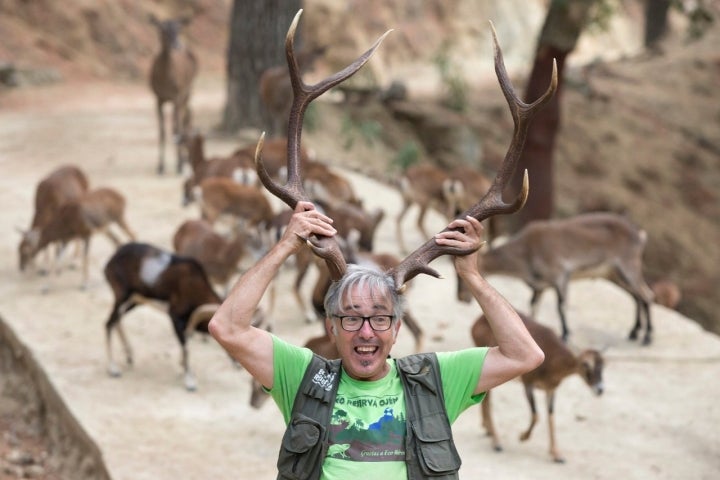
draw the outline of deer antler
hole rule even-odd
[[[550,85],[544,94],[532,104],[523,103],[516,94],[507,73],[493,24],[490,22],[494,44],[495,71],[501,88],[510,108],[514,123],[514,129],[512,141],[490,189],[477,203],[457,217],[464,218],[469,215],[481,221],[497,214],[511,214],[521,209],[527,199],[528,189],[528,180],[527,169],[524,175],[522,189],[512,203],[505,203],[502,199],[502,192],[509,181],[515,169],[525,142],[530,122],[537,111],[541,109],[553,96],[557,87],[557,68],[554,61]],[[436,277],[441,275],[429,266],[430,262],[442,255],[467,255],[473,251],[437,245],[434,239],[430,239],[389,272],[395,280],[396,288],[400,291],[404,290],[405,283],[417,275],[423,273]]]
[[[287,160],[287,182],[283,187],[273,181],[264,166],[261,153],[264,141],[264,132],[258,143],[255,156],[256,167],[260,180],[269,191],[293,209],[299,201],[307,201],[308,197],[303,188],[299,153],[301,144],[301,136],[304,113],[311,101],[318,97],[331,88],[342,82],[354,74],[367,62],[384,39],[393,30],[389,30],[378,39],[373,46],[346,68],[314,85],[306,85],[302,80],[294,51],[294,37],[298,22],[303,10],[301,8],[294,18],[286,37],[286,53],[293,93],[293,101],[288,123]],[[341,278],[346,269],[346,263],[337,242],[331,237],[317,236],[307,240],[314,253],[325,260],[328,265],[333,281]]]

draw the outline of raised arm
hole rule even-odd
[[[499,346],[491,347],[486,357],[475,393],[481,393],[534,369],[544,361],[544,354],[529,333],[517,313],[504,297],[481,276],[478,269],[478,250],[481,244],[482,225],[475,217],[468,216],[464,219],[456,219],[448,225],[448,229],[435,236],[435,241],[438,245],[457,248],[473,252],[467,255],[453,257],[455,268],[458,274],[466,283],[485,315]]]
[[[264,293],[286,259],[303,247],[310,235],[332,237],[336,232],[332,225],[332,220],[315,209],[312,203],[303,201],[297,203],[289,224],[282,237],[264,257],[242,275],[210,321],[209,330],[211,334],[230,355],[244,366],[252,376],[268,388],[273,387],[273,355],[272,338],[267,331],[251,326],[252,318]]]

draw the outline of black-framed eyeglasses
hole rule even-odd
[[[361,329],[365,321],[368,321],[371,327],[375,331],[385,331],[391,328],[392,322],[395,317],[392,315],[375,315],[369,316],[347,315],[332,315],[336,318],[340,319],[341,326],[343,330],[353,332]]]

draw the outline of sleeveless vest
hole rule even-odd
[[[449,480],[457,479],[461,461],[453,441],[451,427],[446,413],[437,357],[434,353],[413,354],[395,361],[405,394],[406,436],[405,443],[407,474],[408,480],[435,479]],[[306,370],[294,401],[291,417],[281,443],[278,464],[278,480],[318,480],[329,447],[328,438],[328,428],[339,384],[341,369],[341,360],[328,360],[315,354]]]

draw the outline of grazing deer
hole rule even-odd
[[[112,336],[115,331],[119,334],[128,365],[134,364],[132,351],[120,322],[124,315],[140,304],[152,304],[157,301],[165,305],[173,325],[173,329],[181,347],[181,364],[183,369],[185,389],[193,392],[197,387],[196,380],[189,366],[186,342],[188,335],[194,331],[207,333],[209,319],[221,304],[221,298],[215,293],[201,264],[193,258],[179,256],[148,244],[134,242],[125,244],[118,248],[104,268],[105,277],[114,294],[114,302],[106,326],[106,342],[109,376],[118,377],[122,374],[120,369],[113,359],[112,348]]]
[[[88,257],[91,236],[99,232],[105,233],[115,245],[121,244],[120,240],[110,229],[111,224],[116,224],[122,229],[129,239],[134,240],[135,236],[125,221],[125,199],[123,195],[111,188],[98,188],[85,193],[80,198],[63,204],[40,232],[37,243],[22,253],[27,256],[21,259],[21,263],[27,263],[40,251],[52,244],[57,244],[59,256],[67,244],[74,240],[81,240],[83,247],[82,278],[82,288],[86,288],[88,283]],[[53,273],[57,273],[57,258],[51,269]]]
[[[194,258],[200,262],[212,283],[222,286],[226,294],[234,276],[239,273],[239,264],[249,253],[255,257],[259,256],[260,247],[252,236],[241,229],[237,229],[228,237],[221,235],[215,231],[210,223],[204,220],[187,220],[180,225],[173,236],[173,245],[175,252],[179,255]]]
[[[556,390],[564,379],[573,374],[578,374],[596,395],[601,395],[604,388],[602,376],[604,360],[600,352],[593,349],[587,349],[576,355],[567,347],[551,329],[538,323],[526,315],[519,313],[528,330],[545,355],[545,360],[537,369],[520,376],[531,411],[531,421],[527,430],[521,434],[520,440],[525,441],[529,439],[538,417],[533,391],[536,387],[546,392],[550,454],[554,462],[563,463],[564,459],[557,446],[554,424],[554,403]],[[488,391],[481,405],[482,423],[492,441],[493,447],[497,452],[502,450],[492,418],[491,405],[491,391]],[[485,317],[481,316],[471,328],[471,335],[476,346],[497,346],[496,341]]]
[[[341,202],[361,206],[362,202],[357,196],[351,183],[345,176],[335,172],[322,162],[316,161],[308,161],[303,163],[303,173],[304,175],[303,186],[305,190],[311,198],[328,203],[334,203]]]
[[[150,86],[156,98],[156,109],[159,131],[159,157],[157,169],[158,174],[164,174],[165,128],[164,104],[169,102],[172,106],[172,131],[175,138],[177,159],[176,169],[177,173],[181,173],[187,154],[184,150],[184,137],[189,133],[191,122],[190,100],[192,85],[198,69],[197,59],[192,51],[181,42],[181,30],[190,23],[190,18],[185,17],[161,21],[151,14],[150,21],[157,29],[160,39],[161,49],[154,59],[150,70]]]
[[[215,177],[223,177],[232,178],[248,185],[256,183],[256,178],[253,155],[246,150],[238,149],[229,156],[223,157],[221,156],[206,158],[204,148],[204,136],[198,131],[188,137],[188,153],[192,172],[183,185],[183,206],[187,206],[195,200],[194,195],[195,188],[206,178]]]
[[[238,183],[231,178],[221,177],[210,177],[203,180],[200,184],[196,195],[202,214],[202,218],[213,225],[221,215],[229,215],[243,223],[249,228],[257,229],[260,234],[268,228],[274,217],[274,212],[269,200],[264,192],[259,188]]]
[[[479,261],[482,272],[510,275],[522,280],[532,289],[531,308],[534,317],[543,291],[550,286],[556,291],[558,311],[561,323],[563,340],[567,340],[569,333],[565,312],[568,284],[574,278],[606,278],[627,291],[636,301],[636,320],[628,339],[636,340],[644,322],[645,331],[643,345],[651,344],[652,327],[649,307],[653,300],[653,292],[644,280],[642,269],[642,256],[647,238],[645,231],[638,228],[622,216],[610,213],[588,213],[565,219],[531,222],[500,246],[492,247],[481,254]]]
[[[447,182],[449,177],[446,171],[435,165],[423,163],[409,166],[398,181],[403,204],[401,210],[396,219],[396,233],[400,248],[402,252],[409,252],[403,234],[402,222],[408,211],[413,205],[417,205],[419,209],[416,226],[424,238],[430,237],[424,225],[425,215],[429,209],[434,208],[445,216],[449,211],[446,199]]]
[[[35,209],[30,228],[26,230],[18,229],[22,236],[18,249],[19,257],[19,271],[24,271],[35,257],[36,252],[42,249],[38,247],[43,230],[56,216],[61,207],[66,203],[77,200],[88,191],[88,180],[86,175],[79,167],[72,165],[64,165],[54,170],[38,183],[35,194]]]

